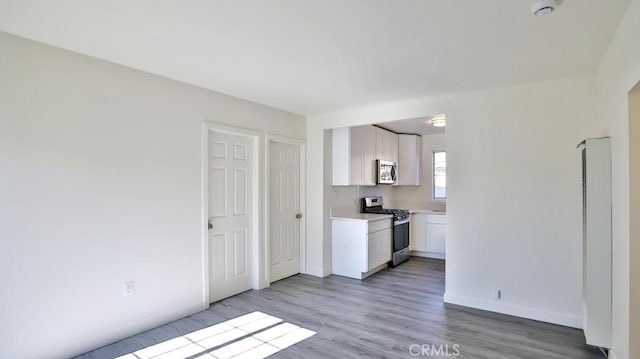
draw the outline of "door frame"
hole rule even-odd
[[[267,133],[265,136],[265,177],[265,187],[266,189],[264,198],[265,208],[265,214],[264,218],[266,231],[265,232],[265,253],[264,257],[265,263],[265,277],[268,284],[271,284],[270,275],[270,211],[269,207],[270,191],[269,192],[271,170],[270,166],[271,146],[272,142],[298,146],[300,153],[300,171],[299,176],[300,184],[299,189],[300,211],[303,215],[300,222],[300,244],[299,242],[300,273],[306,273],[306,217],[305,213],[306,205],[306,141],[304,140],[277,135]]]
[[[260,245],[264,237],[260,221],[262,215],[264,186],[264,153],[260,150],[263,146],[263,137],[261,132],[243,128],[226,125],[212,121],[204,120],[202,126],[202,168],[202,216],[201,220],[202,238],[203,296],[203,309],[208,309],[210,301],[209,269],[210,265],[209,256],[208,222],[209,218],[208,204],[209,158],[209,132],[217,132],[251,138],[253,147],[252,154],[252,175],[250,180],[252,191],[250,203],[252,228],[252,236],[251,240],[252,250],[252,269],[251,269],[253,289],[264,289],[264,277],[268,279],[261,270],[264,265],[261,260],[261,250]]]

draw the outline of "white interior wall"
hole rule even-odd
[[[598,84],[599,114],[605,134],[610,135],[612,139],[613,209],[613,292],[612,349],[609,357],[617,359],[637,358],[639,354],[632,356],[629,349],[631,345],[637,345],[637,339],[631,341],[630,332],[630,307],[640,307],[640,302],[630,302],[630,266],[633,261],[640,261],[638,257],[630,258],[630,223],[629,140],[629,114],[628,93],[640,80],[640,43],[637,38],[640,31],[640,0],[633,0],[619,26],[598,70],[597,77]],[[640,328],[634,328],[636,333],[640,333]]]
[[[0,274],[2,305],[0,309],[0,358],[59,358],[72,356],[173,319],[201,310],[203,306],[201,151],[202,123],[207,120],[298,138],[305,138],[305,119],[296,115],[30,41],[0,32]],[[123,298],[123,281],[135,281],[135,295]]]
[[[422,148],[421,155],[421,186],[400,186],[394,187],[393,194],[396,208],[419,209],[427,209],[442,210],[446,209],[446,201],[433,200],[433,151],[446,150],[446,134],[422,135],[421,144]]]
[[[447,284],[445,301],[576,327],[580,327],[582,315],[582,257],[580,156],[575,147],[582,139],[599,135],[596,130],[595,77],[589,76],[527,85],[507,90],[464,97],[464,110],[451,114],[447,132],[448,176]],[[491,296],[491,288],[501,289],[501,300],[494,300]]]
[[[306,125],[311,164],[320,159],[323,143],[311,139],[323,136],[323,129],[419,117],[436,113],[447,113],[448,192],[447,266],[446,301],[578,327],[581,321],[581,211],[579,155],[574,146],[583,138],[600,135],[597,130],[594,75],[585,75],[572,78],[456,95],[378,105],[310,117]],[[319,248],[330,247],[330,238],[322,211],[308,207],[309,226],[308,241]],[[323,178],[322,168],[309,168],[308,188],[323,188],[324,192],[309,193],[313,198],[310,202],[331,201],[327,186],[320,183]],[[498,302],[491,299],[491,288],[501,288],[504,298]],[[328,260],[310,252],[310,261],[327,264]]]

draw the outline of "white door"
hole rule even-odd
[[[270,257],[270,282],[276,281],[296,274],[300,272],[300,219],[300,160],[300,146],[274,142],[270,142],[270,149],[269,193]]]
[[[230,134],[209,130],[208,193],[208,208],[210,228],[208,232],[209,263],[210,303],[252,289],[252,191],[253,145],[251,137]]]

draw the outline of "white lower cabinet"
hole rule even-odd
[[[390,218],[373,221],[336,219],[332,220],[332,270],[333,274],[359,279],[362,279],[386,267],[387,262],[391,260],[392,241],[392,222]]]
[[[426,235],[427,231],[426,226],[426,214],[411,214],[410,229],[410,250],[417,252],[426,252]]]
[[[415,213],[411,215],[411,228],[410,247],[412,255],[417,256],[444,259],[446,251],[446,214],[437,214]]]
[[[426,245],[426,253],[436,253],[444,255],[446,251],[446,215],[435,215],[427,214],[426,237],[427,238]]]
[[[391,259],[391,246],[392,230],[389,228],[380,231],[368,234],[368,271],[373,269],[390,261]]]

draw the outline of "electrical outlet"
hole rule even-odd
[[[128,281],[123,284],[123,296],[130,296],[134,294],[134,282],[132,281]]]
[[[501,290],[499,288],[495,288],[493,289],[492,290],[492,297],[497,300],[501,299]]]

